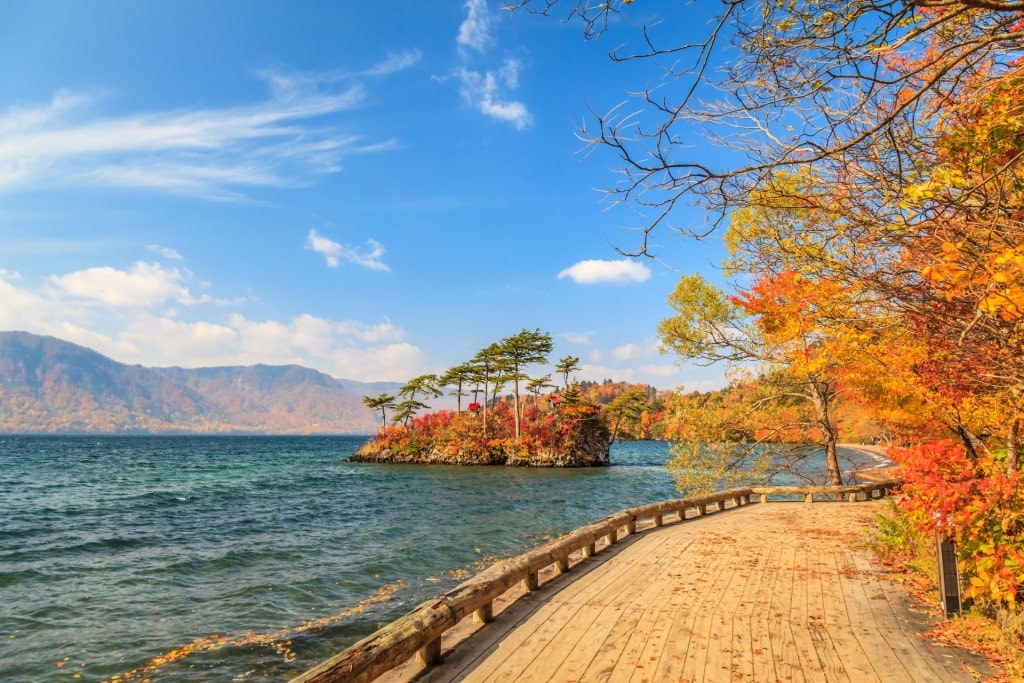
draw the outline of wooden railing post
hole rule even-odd
[[[493,611],[493,602],[488,602],[474,611],[474,620],[478,623],[489,623],[494,620]]]
[[[442,661],[441,654],[441,639],[437,638],[425,644],[417,653],[416,658],[418,663],[423,667],[435,665]]]

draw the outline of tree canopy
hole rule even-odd
[[[641,86],[619,106],[592,115],[578,135],[617,159],[618,175],[607,191],[643,216],[642,239],[624,253],[654,255],[651,236],[662,228],[699,238],[718,230],[729,252],[723,265],[724,290],[687,274],[670,298],[675,314],[660,329],[664,346],[686,358],[760,363],[766,376],[789,382],[805,380],[811,404],[843,391],[871,404],[880,418],[899,427],[917,445],[892,453],[903,462],[910,505],[922,527],[932,528],[937,517],[966,550],[971,594],[1014,607],[1024,560],[1024,525],[1014,509],[1020,494],[1020,433],[1024,402],[1024,50],[1024,2],[1014,0],[723,0],[698,6],[718,8],[704,35],[689,42],[679,41],[678,23],[659,19],[699,14],[697,4],[591,3],[580,0],[521,0],[516,6],[580,21],[589,39],[615,29],[620,12],[642,24],[636,37],[611,53],[612,62],[650,62],[663,70],[656,86]],[[707,220],[687,225],[683,205],[703,207]],[[718,415],[723,428],[737,416]],[[708,155],[709,144],[730,153]]]

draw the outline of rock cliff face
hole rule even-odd
[[[403,450],[399,451],[381,445],[375,440],[368,441],[350,460],[357,462],[462,465],[498,465],[522,467],[552,467],[567,468],[608,466],[610,445],[607,435],[595,434],[585,440],[576,442],[571,449],[539,449],[532,451],[510,445],[491,448],[484,456],[468,453],[450,445],[443,447],[435,445],[415,451]]]

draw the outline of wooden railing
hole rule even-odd
[[[800,495],[809,503],[816,494],[830,494],[833,498],[844,495],[853,503],[861,493],[866,500],[886,493],[901,483],[898,479],[883,482],[841,487],[822,487],[776,486],[737,488],[702,496],[670,500],[623,510],[518,556],[500,561],[448,592],[421,605],[340,653],[293,679],[290,683],[362,683],[371,681],[415,656],[421,666],[429,666],[441,661],[441,635],[472,613],[479,624],[493,620],[493,601],[519,582],[527,593],[538,589],[540,571],[553,566],[560,574],[569,570],[572,556],[592,557],[602,547],[613,545],[622,536],[636,533],[638,523],[649,522],[650,527],[662,527],[666,517],[676,515],[679,522],[687,519],[687,510],[695,510],[699,516],[707,514],[710,505],[724,511],[730,502],[733,508],[749,504],[753,495],[760,495],[761,502],[768,502],[769,497]]]
[[[752,493],[760,496],[760,502],[765,503],[770,501],[769,496],[774,496],[776,500],[783,499],[793,496],[802,496],[807,503],[814,502],[814,495],[825,496],[830,500],[838,500],[841,496],[846,495],[849,502],[856,502],[861,495],[866,500],[870,500],[875,497],[885,497],[891,489],[896,488],[903,482],[899,478],[877,482],[871,482],[857,485],[837,486],[756,486],[751,488]]]

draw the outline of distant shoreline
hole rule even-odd
[[[875,445],[871,444],[839,443],[838,447],[867,452],[885,459],[886,463],[869,470],[862,471],[858,471],[856,475],[858,479],[870,482],[878,482],[898,477],[898,465],[887,456],[886,452],[890,446]]]

